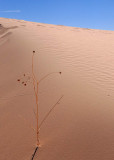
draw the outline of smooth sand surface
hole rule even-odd
[[[0,18],[0,99],[0,160],[30,160],[35,148],[36,142],[36,133],[31,129],[36,127],[36,121],[34,111],[36,108],[34,92],[31,79],[27,82],[25,87],[22,83],[32,76],[32,55],[33,51],[36,51],[34,58],[34,69],[38,80],[39,80],[48,73],[61,71],[62,75],[54,74],[43,81],[42,82],[39,87],[39,122],[41,122],[45,115],[62,94],[64,96],[60,103],[53,111],[43,124],[40,130],[40,147],[34,159],[35,160],[114,160],[114,32],[110,31],[96,30],[45,24],[28,22],[24,21]],[[16,80],[18,79],[22,80],[19,82]]]

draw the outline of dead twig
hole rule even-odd
[[[38,149],[38,145],[35,149],[35,150],[32,156],[31,160],[33,160]]]

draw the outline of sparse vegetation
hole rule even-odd
[[[52,72],[46,75],[39,80],[38,81],[34,72],[34,57],[35,51],[33,51],[32,60],[32,77],[29,76],[26,77],[26,75],[27,74],[23,74],[23,78],[22,79],[18,79],[16,80],[22,84],[22,85],[26,86],[27,84],[27,82],[29,82],[31,78],[32,78],[34,91],[36,104],[36,112],[34,112],[36,117],[36,129],[33,130],[36,132],[36,147],[33,155],[32,156],[32,160],[33,160],[35,155],[37,151],[39,146],[40,146],[39,133],[41,127],[48,117],[55,107],[55,106],[59,104],[60,101],[63,97],[63,95],[59,98],[57,102],[52,106],[48,113],[44,116],[43,120],[39,123],[39,103],[38,105],[39,97],[39,86],[42,81],[49,76],[53,74],[57,74],[61,75],[63,73],[61,72]],[[25,81],[25,76],[26,78],[26,79]],[[24,81],[23,79],[24,77]]]

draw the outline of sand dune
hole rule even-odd
[[[62,71],[61,75],[56,74],[49,77],[40,83],[39,94],[39,122],[41,122],[45,115],[56,102],[61,95],[65,95],[63,98],[43,124],[40,130],[40,147],[34,159],[43,160],[114,160],[114,115],[114,60],[114,31],[107,31],[69,27],[64,26],[30,22],[17,20],[0,18],[0,99],[0,160],[30,160],[35,148],[36,142],[36,134],[31,127],[36,128],[36,121],[34,113],[34,110],[36,106],[32,80],[28,81],[25,87],[22,83],[32,76],[32,57],[33,51],[35,51],[34,60],[34,67],[37,78],[39,80],[48,73]],[[20,78],[20,82],[16,81]]]

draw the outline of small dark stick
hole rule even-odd
[[[38,149],[38,147],[36,147],[34,152],[32,156],[32,159],[30,160],[33,160]]]

